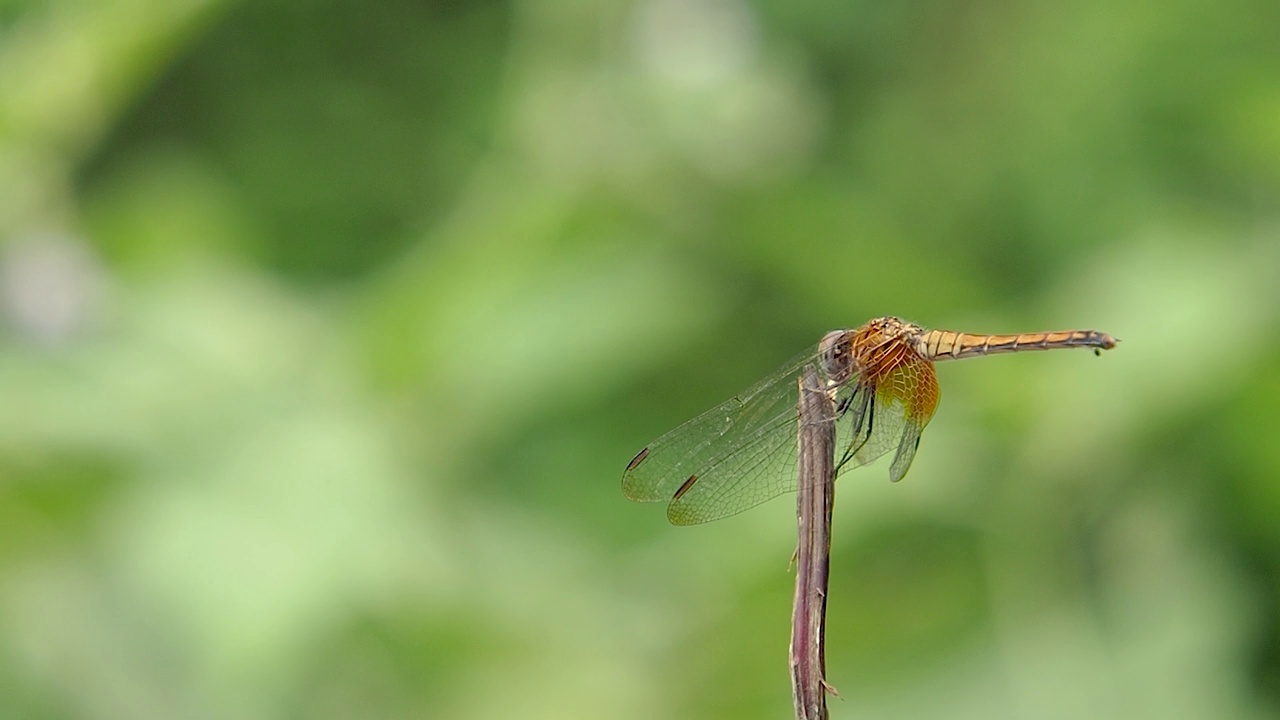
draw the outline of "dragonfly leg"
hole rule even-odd
[[[870,387],[864,385],[859,387],[857,391],[841,404],[847,412],[855,396],[860,396],[858,408],[854,414],[853,421],[852,436],[849,444],[836,466],[837,470],[852,459],[856,454],[870,439],[874,421],[874,393]]]

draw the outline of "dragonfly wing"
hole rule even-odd
[[[668,503],[668,519],[675,525],[699,524],[736,514],[795,488],[798,379],[809,364],[823,365],[816,349],[798,357],[751,388],[665,434],[641,451],[629,464],[623,476],[623,493],[631,500]],[[837,412],[837,473],[870,463],[896,447],[898,451],[889,473],[894,481],[900,479],[910,466],[921,432],[935,410],[939,393],[932,363],[911,353],[896,355],[893,363],[872,373],[845,377],[835,393]]]
[[[731,452],[717,459],[705,467],[702,474],[691,475],[676,493],[667,508],[667,518],[675,525],[688,525],[707,522],[738,513],[780,495],[796,489],[795,471],[797,415],[793,407],[778,417],[776,427],[762,427],[760,437],[740,444]]]
[[[896,448],[895,458],[890,467],[890,478],[894,481],[900,480],[906,473],[914,457],[922,431],[933,415],[939,396],[938,385],[932,362],[912,356],[906,358],[887,371],[870,378],[863,378],[853,395],[848,419],[843,419],[838,427],[837,448],[842,455],[838,462],[837,474],[851,468],[867,465]]]
[[[623,493],[632,501],[669,502],[668,517],[673,524],[685,525],[706,522],[738,513],[796,488],[794,475],[798,389],[798,379],[806,366],[814,361],[816,351],[810,351],[795,359],[749,389],[658,438],[632,460],[623,476]]]
[[[906,422],[894,459],[890,467],[890,479],[894,482],[901,480],[905,475],[911,464],[916,453],[923,428],[920,424],[913,422]]]

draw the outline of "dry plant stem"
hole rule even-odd
[[[832,690],[825,680],[824,640],[832,510],[834,495],[833,471],[835,436],[835,409],[815,369],[810,366],[799,383],[798,476],[797,512],[799,535],[796,560],[796,579],[790,651],[790,666],[796,720],[823,720],[827,719],[826,693]]]

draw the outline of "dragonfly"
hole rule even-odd
[[[659,437],[633,457],[623,474],[622,487],[625,497],[639,502],[667,502],[667,520],[676,525],[696,525],[734,515],[796,488],[798,381],[808,368],[814,368],[835,409],[836,439],[835,475],[868,464],[894,450],[888,474],[893,482],[904,478],[915,456],[922,432],[937,408],[940,394],[934,363],[938,361],[1017,352],[1071,348],[1113,349],[1117,339],[1090,329],[998,335],[976,334],[930,329],[891,316],[873,319],[858,328],[828,332],[816,346],[741,393]]]

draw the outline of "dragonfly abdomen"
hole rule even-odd
[[[1106,334],[1091,330],[1078,330],[1026,333],[1006,335],[979,335],[940,330],[932,330],[925,333],[917,340],[916,349],[926,358],[934,361],[1004,353],[1081,347],[1101,349],[1112,349],[1116,343],[1115,339]]]

